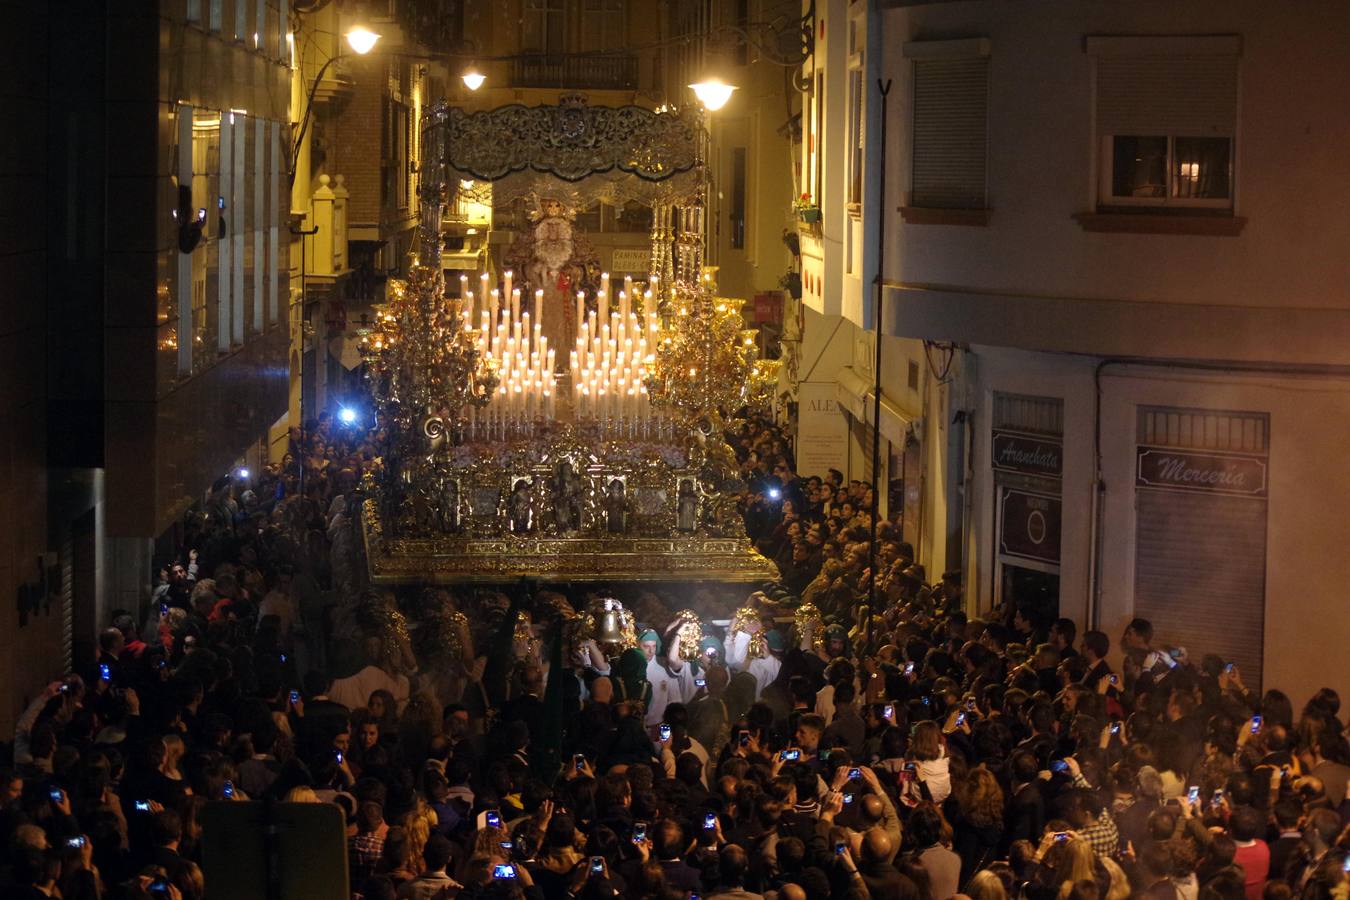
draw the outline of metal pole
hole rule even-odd
[[[339,52],[328,59],[321,67],[308,93],[305,111],[295,138],[288,171],[289,186],[293,187],[295,182],[303,140],[311,120],[315,97],[323,76],[331,65],[339,59],[346,58],[347,54]]]
[[[301,320],[299,324],[301,333],[300,348],[300,379],[301,383],[299,428],[301,437],[301,455],[298,482],[299,495],[303,500],[304,494],[305,468],[304,455],[306,443],[306,435],[304,409],[305,385],[304,327],[305,321],[305,305],[307,297],[307,237],[316,234],[319,229],[317,225],[309,230],[293,227],[289,229],[291,234],[300,237],[302,254],[301,281]]]
[[[871,616],[875,613],[878,574],[876,570],[879,500],[882,487],[879,477],[882,339],[883,286],[882,277],[885,254],[887,122],[887,99],[892,83],[890,79],[883,81],[878,79],[877,84],[881,99],[879,195],[877,267],[873,282],[875,301],[874,329],[875,337],[872,461],[873,497],[871,507],[871,535],[869,549],[869,618],[864,627],[869,641]]]

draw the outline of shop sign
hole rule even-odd
[[[1062,475],[1062,443],[1055,439],[995,429],[993,433],[991,454],[993,469],[1057,478]]]
[[[1025,558],[1055,565],[1060,564],[1061,515],[1062,505],[1059,497],[1004,487],[1001,493],[1001,509],[999,545],[1001,554]]]
[[[1267,489],[1267,460],[1259,457],[1142,446],[1138,446],[1136,486],[1183,491],[1212,493],[1265,498]]]
[[[832,382],[802,382],[798,388],[798,431],[796,445],[798,471],[823,475],[830,467],[846,473],[848,469],[848,419],[837,403],[836,394],[837,386]]]
[[[753,321],[757,324],[767,323],[772,324],[781,324],[783,317],[783,299],[781,294],[777,292],[755,294],[753,302]]]

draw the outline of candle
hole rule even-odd
[[[494,323],[498,317],[499,301],[499,296],[496,289],[492,289],[489,294],[491,315]],[[483,275],[483,284],[486,285],[486,275]],[[486,286],[483,290],[486,291]]]
[[[509,270],[506,270],[503,275],[504,279],[503,292],[505,295],[510,296],[512,292],[513,271]]]
[[[540,313],[544,292],[542,289],[537,289],[534,293],[534,301],[533,308],[534,320],[537,322],[541,321],[540,317]]]
[[[519,289],[515,289],[509,292],[512,320],[518,320],[520,316],[520,294]]]
[[[601,272],[601,285],[600,290],[603,295],[608,296],[610,283],[610,276],[608,272]]]

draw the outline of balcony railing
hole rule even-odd
[[[637,89],[638,61],[636,56],[605,54],[529,54],[512,59],[510,78],[512,88],[558,88],[632,90]]]

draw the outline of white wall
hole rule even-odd
[[[832,314],[842,313],[857,325],[863,322],[861,292],[856,277],[849,286],[844,257],[847,234],[854,224],[845,206],[846,189],[844,137],[846,133],[848,0],[820,0],[816,6],[816,30],[814,58],[803,66],[803,80],[813,84],[818,73],[825,72],[824,93],[820,100],[820,123],[815,138],[820,159],[821,181],[812,198],[822,207],[819,241],[803,236],[804,268],[822,279],[824,289],[820,297],[804,291],[804,302],[819,311]],[[814,162],[811,147],[811,105],[816,102],[810,93],[803,96],[803,123],[807,133],[803,143],[803,184],[811,183],[809,171]]]
[[[885,276],[896,281],[1000,293],[1156,302],[1319,307],[1350,305],[1350,256],[1344,252],[1350,230],[1343,203],[1329,200],[1350,195],[1350,117],[1340,112],[1350,107],[1350,19],[1343,3],[1327,0],[1282,4],[1247,0],[1174,1],[1041,0],[1035,3],[966,2],[915,5],[884,11],[887,74],[894,80],[887,208],[892,216]],[[1241,33],[1236,212],[1249,220],[1240,237],[1085,233],[1071,215],[1091,209],[1093,199],[1092,80],[1083,40],[1087,34],[1216,34]],[[904,224],[894,212],[909,186],[912,67],[899,53],[904,41],[979,36],[991,39],[989,117],[989,226],[982,228]]]
[[[1267,412],[1270,417],[1270,477],[1267,516],[1266,600],[1263,685],[1287,691],[1298,707],[1322,685],[1350,692],[1350,618],[1345,613],[1345,586],[1350,583],[1350,530],[1343,511],[1350,508],[1350,482],[1338,466],[1339,448],[1350,445],[1350,377],[1260,375],[1112,366],[1102,376],[1102,433],[1104,493],[1101,593],[1095,621],[1110,637],[1117,657],[1119,636],[1134,613],[1136,416],[1139,405],[1153,405]],[[976,610],[987,611],[993,600],[995,509],[990,452],[990,413],[993,391],[1062,397],[1064,401],[1064,447],[1061,612],[1088,628],[1092,529],[1094,381],[1095,358],[976,347],[971,395],[977,400],[971,537],[967,552],[967,589]],[[1166,622],[1154,620],[1161,640],[1166,638]],[[1196,657],[1207,648],[1190,648]]]
[[[1350,530],[1344,511],[1350,508],[1350,482],[1339,462],[1341,449],[1350,445],[1350,379],[1307,376],[1246,376],[1135,368],[1111,369],[1103,377],[1103,436],[1106,495],[1102,594],[1099,621],[1115,641],[1131,615],[1134,577],[1134,482],[1137,405],[1159,405],[1267,412],[1270,417],[1270,467],[1267,514],[1266,605],[1263,684],[1289,692],[1297,708],[1322,685],[1350,692],[1350,616],[1346,616],[1346,585],[1350,583]]]

